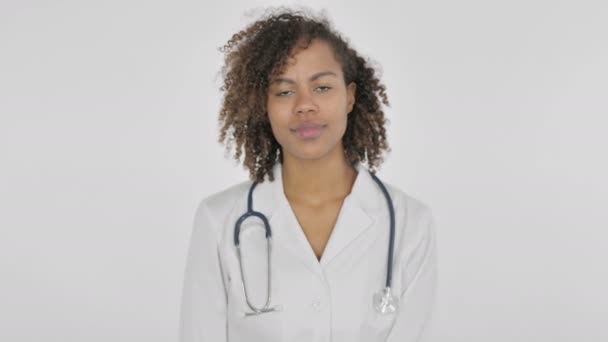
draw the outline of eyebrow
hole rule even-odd
[[[337,77],[337,74],[331,71],[323,71],[313,74],[309,79],[309,81],[313,81],[323,76],[326,76],[330,75],[336,77]],[[276,78],[271,84],[287,83],[291,84],[295,84],[295,81],[291,79],[285,78]]]

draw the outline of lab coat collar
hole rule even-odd
[[[343,251],[369,229],[377,225],[373,224],[382,205],[386,205],[386,201],[367,168],[360,163],[356,164],[357,175],[350,193],[345,198],[336,223],[324,251],[320,262],[316,257],[284,193],[282,177],[282,164],[278,161],[273,168],[275,180],[271,182],[267,179],[262,183],[258,184],[254,194],[254,211],[260,211],[266,215],[272,228],[273,240],[280,240],[282,244],[287,244],[286,249],[297,257],[315,274],[321,275],[323,269],[333,260],[338,258]],[[367,241],[357,243],[357,253],[363,253],[365,247],[369,247],[374,240],[368,238]],[[350,253],[348,257],[357,257]]]

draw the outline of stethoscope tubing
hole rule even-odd
[[[236,248],[243,285],[246,302],[253,311],[253,313],[246,313],[246,315],[254,315],[266,312],[275,311],[277,308],[269,308],[271,297],[271,262],[272,240],[272,233],[270,225],[265,215],[259,212],[253,210],[253,191],[259,182],[253,182],[248,193],[247,208],[247,212],[240,217],[235,224],[234,237],[234,244]],[[240,231],[241,225],[248,217],[257,217],[262,220],[265,230],[265,235],[267,242],[268,269],[267,290],[267,300],[263,308],[256,308],[249,300],[246,283],[243,271],[240,244]],[[387,260],[387,268],[384,292],[390,294],[392,283],[393,262],[394,251],[395,229],[395,218],[393,202],[385,186],[376,175],[370,173],[373,179],[379,186],[385,197],[389,211],[390,223],[390,230]],[[383,302],[389,299],[384,297]]]
[[[390,225],[389,247],[388,250],[387,271],[385,288],[391,288],[392,284],[393,260],[394,249],[395,229],[395,219],[394,208],[393,203],[387,189],[386,188],[376,175],[369,173],[372,177],[380,187],[387,201],[387,205],[389,209]]]

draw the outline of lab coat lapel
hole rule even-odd
[[[282,170],[281,165],[278,161],[273,167],[274,181],[271,182],[267,175],[264,182],[258,184],[255,189],[253,196],[253,210],[260,212],[266,216],[271,228],[274,256],[278,255],[278,253],[285,253],[300,261],[313,273],[317,275],[321,275],[321,271],[320,266],[291,208],[284,194],[282,179]]]
[[[282,178],[282,166],[278,161],[273,168],[275,178],[273,182],[266,181],[258,185],[259,189],[255,201],[254,210],[263,212],[267,216],[272,229],[272,234],[275,248],[279,248],[301,262],[314,274],[322,276],[322,269],[327,265],[367,230],[374,226],[374,216],[378,206],[375,185],[367,169],[360,164],[357,166],[358,174],[350,193],[344,200],[334,228],[319,263],[284,193]],[[364,249],[356,251],[361,254]],[[362,246],[370,246],[371,242]]]
[[[321,266],[325,267],[329,264],[357,240],[363,237],[368,230],[376,228],[375,219],[378,206],[375,200],[377,194],[374,182],[370,175],[368,170],[362,165],[358,164],[356,168],[358,172],[357,176],[350,193],[345,199],[333,230],[322,256],[321,261]],[[357,245],[357,250],[353,250],[348,256],[351,258],[363,253],[367,247],[371,245],[372,240],[369,240]],[[377,236],[377,234],[372,234],[372,238]]]

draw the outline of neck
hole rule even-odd
[[[350,193],[355,180],[357,176],[357,170],[347,163],[342,152],[341,157],[313,160],[308,160],[296,159],[286,155],[284,157],[282,168],[282,177],[284,192],[288,200],[315,206],[321,205],[330,201],[341,201]]]

